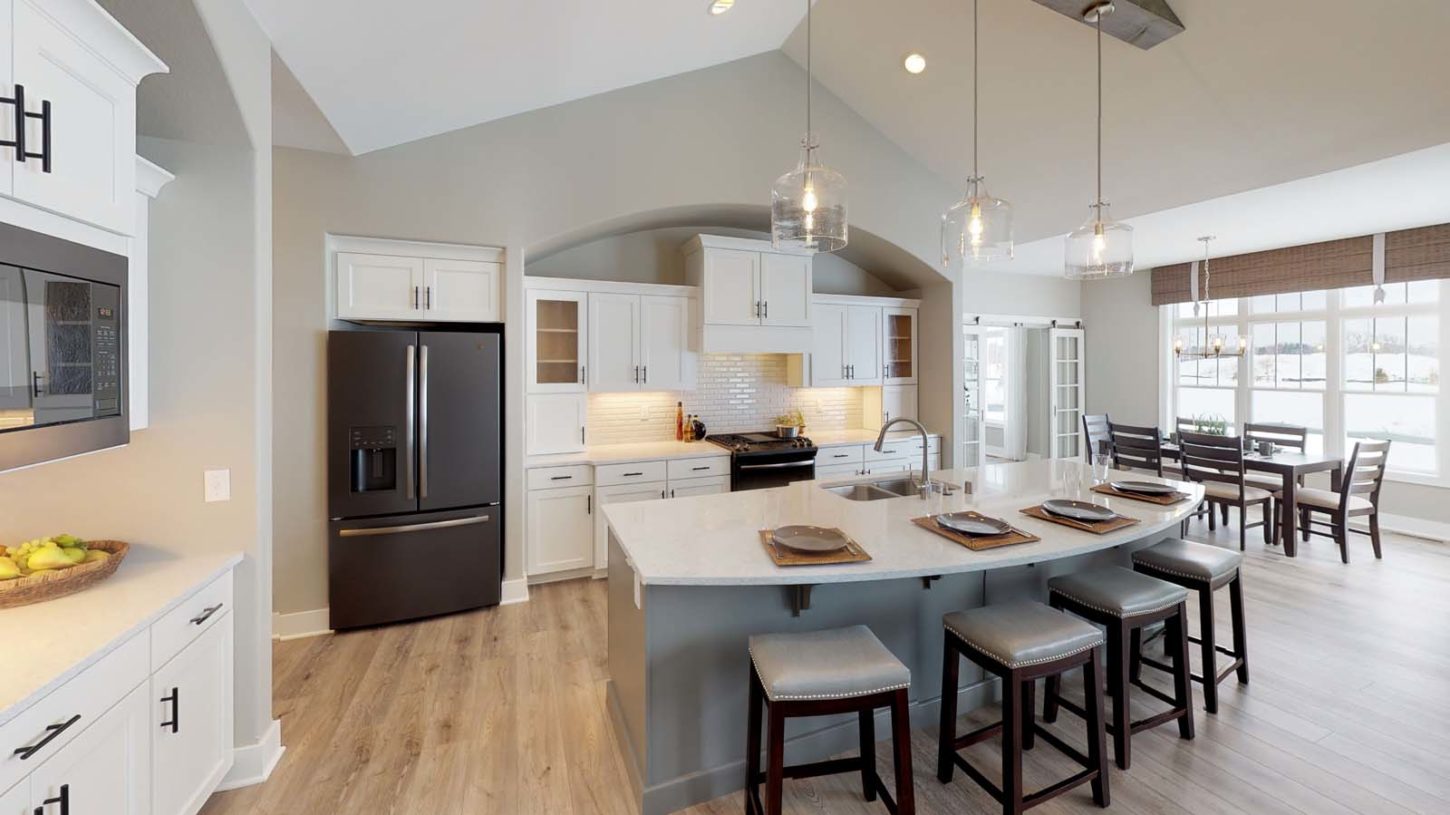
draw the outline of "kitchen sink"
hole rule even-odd
[[[875,482],[850,484],[822,487],[827,491],[853,501],[873,501],[918,495],[918,485],[912,479],[893,479]]]

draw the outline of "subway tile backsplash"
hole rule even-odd
[[[796,407],[804,413],[809,430],[838,430],[862,427],[861,388],[794,388],[786,384],[787,356],[776,354],[706,354],[699,357],[697,389],[683,392],[617,393],[590,394],[588,419],[591,444],[611,444],[674,439],[676,402],[683,401],[685,412],[699,414],[711,433],[758,430],[773,427],[776,417]]]

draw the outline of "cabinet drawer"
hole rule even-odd
[[[232,575],[228,572],[181,603],[152,626],[151,672],[155,672],[222,617],[225,612],[231,610],[233,602]]]
[[[919,469],[920,463],[918,458],[914,466],[911,459],[903,459],[899,458],[881,461],[868,462],[865,466],[868,475],[874,475],[912,471]]]
[[[854,464],[839,464],[822,466],[818,464],[815,470],[816,480],[843,479],[861,475],[862,466],[859,462]]]
[[[918,462],[920,462],[921,448],[919,440],[907,440],[889,441],[884,444],[879,452],[875,450],[873,446],[865,446],[864,451],[864,462],[869,463],[900,459],[907,459],[915,456]]]
[[[719,456],[715,457],[671,460],[667,462],[668,478],[672,481],[676,480],[714,476],[728,476],[730,472],[730,456]]]
[[[845,446],[837,447],[822,448],[818,451],[816,461],[818,474],[823,467],[831,467],[841,465],[860,465],[864,459],[864,446]]]
[[[100,718],[106,711],[147,679],[150,672],[148,664],[149,638],[144,632],[133,637],[70,680],[48,694],[0,728],[0,790],[7,789],[43,764]],[[22,748],[36,748],[25,757],[15,751]]]
[[[601,465],[595,467],[595,483],[600,486],[606,486],[667,480],[667,463],[663,461],[645,461],[621,464]]]
[[[594,480],[593,466],[585,465],[566,466],[530,469],[527,474],[527,488],[531,490],[592,485]]]

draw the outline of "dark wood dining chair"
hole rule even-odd
[[[1086,462],[1091,464],[1093,454],[1104,451],[1101,446],[1106,443],[1111,449],[1111,423],[1108,414],[1094,415],[1083,414],[1082,420],[1085,444],[1084,457]]]
[[[1160,477],[1164,476],[1164,472],[1161,431],[1158,427],[1142,427],[1109,422],[1111,451],[1115,468],[1148,471]]]
[[[1256,451],[1260,442],[1267,441],[1278,447],[1301,453],[1307,452],[1308,427],[1281,424],[1245,423],[1244,435],[1250,442],[1249,452]],[[1270,474],[1249,472],[1246,476],[1246,483],[1276,493],[1276,499],[1282,498],[1283,482],[1281,477]]]
[[[1304,487],[1296,491],[1302,539],[1307,542],[1311,535],[1333,538],[1339,546],[1343,563],[1349,563],[1348,536],[1349,531],[1369,535],[1376,559],[1382,559],[1378,506],[1390,441],[1362,441],[1357,443],[1343,477],[1339,492]],[[1349,528],[1350,518],[1368,516],[1368,533]],[[1327,520],[1318,520],[1319,515],[1327,516]],[[1313,528],[1328,528],[1328,532]]]
[[[1279,524],[1273,522],[1273,494],[1266,490],[1246,484],[1242,440],[1235,436],[1222,436],[1190,432],[1180,432],[1182,455],[1181,461],[1186,479],[1204,484],[1205,498],[1209,505],[1208,517],[1211,531],[1216,528],[1215,508],[1237,507],[1240,514],[1240,549],[1246,549],[1246,531],[1254,527],[1263,526],[1265,543],[1273,544],[1277,541]],[[1248,509],[1256,504],[1262,507],[1262,521],[1251,523],[1247,521]]]

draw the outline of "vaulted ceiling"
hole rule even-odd
[[[1450,2],[1432,0],[1169,0],[1187,30],[1153,49],[1142,50],[1110,38],[1105,44],[1105,195],[1120,218],[1159,213],[1450,142],[1450,96],[1443,87],[1450,70]],[[804,4],[785,0],[738,0],[730,13],[712,18],[704,0],[557,0],[548,3],[418,0],[405,4],[375,0],[247,0],[273,39],[277,52],[338,137],[338,149],[362,152],[778,48],[804,62]],[[1015,270],[1033,272],[1047,254],[1033,242],[1055,239],[1081,222],[1094,192],[1095,42],[1091,28],[1030,0],[981,0],[981,167],[993,192],[1017,204],[1017,239],[1028,251]],[[970,173],[970,0],[816,0],[814,66],[819,81],[932,171],[958,184]],[[926,55],[928,69],[915,77],[901,69],[902,58],[912,51]],[[1191,239],[1152,261],[1180,260],[1197,248]],[[1343,202],[1345,207],[1374,207],[1372,175],[1362,197]],[[1268,196],[1257,203],[1266,214],[1294,199]],[[309,147],[331,142],[314,118]],[[829,163],[830,133],[820,133]]]

